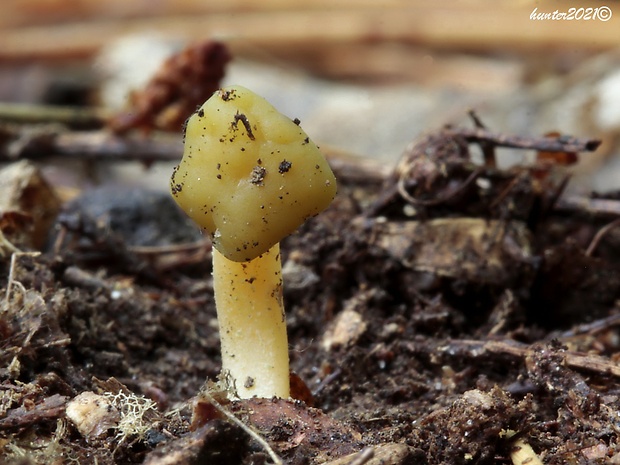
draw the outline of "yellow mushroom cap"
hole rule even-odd
[[[239,262],[253,259],[266,251],[296,229],[308,218],[317,214],[330,204],[336,193],[336,180],[327,162],[317,147],[297,124],[279,112],[263,98],[240,86],[232,86],[217,91],[186,123],[184,156],[171,177],[171,193],[184,211],[213,238],[213,246],[228,259]]]

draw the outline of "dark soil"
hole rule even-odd
[[[383,179],[351,162],[338,164],[339,194],[331,207],[282,243],[291,368],[303,382],[292,391],[305,401],[255,400],[227,403],[204,383],[219,376],[219,344],[210,273],[210,245],[171,208],[169,195],[134,191],[121,195],[104,190],[67,206],[58,218],[48,251],[38,256],[5,254],[1,262],[2,281],[12,287],[2,290],[0,365],[0,462],[10,464],[69,463],[92,464],[260,464],[273,460],[258,441],[216,409],[220,404],[264,438],[286,464],[469,464],[510,463],[516,439],[531,445],[545,463],[619,463],[620,405],[617,357],[619,344],[620,230],[602,229],[617,218],[617,214],[558,201],[565,179],[560,160],[542,160],[535,166],[498,170],[492,164],[496,142],[460,136],[454,130],[425,137],[405,156],[391,177]],[[66,418],[65,409],[72,398],[89,390],[108,399],[115,416],[97,420],[88,428]],[[486,165],[474,165],[468,158],[471,143],[484,147]],[[134,429],[119,426],[119,419],[132,414]],[[168,244],[193,242],[194,248],[169,248]]]

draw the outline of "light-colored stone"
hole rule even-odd
[[[116,428],[120,420],[120,414],[113,404],[110,398],[90,391],[86,391],[78,395],[67,404],[66,411],[66,416],[75,426],[82,436],[90,440],[99,438],[103,436],[112,428]]]

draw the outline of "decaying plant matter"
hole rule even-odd
[[[131,129],[157,129],[178,132],[187,118],[191,115],[197,106],[202,104],[218,87],[224,75],[226,65],[231,57],[225,44],[214,41],[205,41],[191,45],[168,59],[143,90],[135,91],[130,95],[129,109],[113,117],[109,124],[113,131],[119,134],[124,133]]]

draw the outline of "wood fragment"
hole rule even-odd
[[[37,404],[31,409],[21,406],[11,410],[7,414],[4,418],[0,419],[0,429],[17,429],[36,424],[42,421],[53,420],[60,417],[64,412],[69,397],[55,394],[44,399],[41,403]]]
[[[522,361],[534,354],[533,346],[513,341],[491,341],[456,339],[446,341],[436,341],[432,346],[432,350],[435,355],[439,354],[451,357],[459,355],[474,359],[486,357],[490,354],[507,356]],[[585,354],[569,351],[563,351],[557,354],[563,357],[565,365],[570,368],[581,371],[620,378],[620,366],[606,357],[590,354]],[[414,352],[429,352],[428,348],[424,349],[416,347],[413,343],[406,344]]]
[[[163,287],[170,288],[175,286],[167,278],[153,269],[148,261],[142,257],[129,251],[128,247],[121,236],[111,233],[87,215],[65,215],[58,218],[58,222],[61,227],[77,237],[88,239],[91,243],[90,249],[82,252],[84,259],[90,255],[91,259],[95,257],[105,257],[126,271]],[[93,283],[91,282],[85,287],[92,287]]]
[[[0,122],[4,123],[23,124],[39,124],[52,122],[61,124],[67,127],[75,129],[97,129],[103,127],[110,116],[109,112],[103,108],[63,107],[47,105],[39,105],[20,103],[12,103],[0,102]]]
[[[565,340],[580,335],[586,334],[593,335],[603,331],[612,329],[612,328],[620,325],[620,313],[616,313],[594,321],[576,326],[559,334],[555,333],[551,333],[547,339],[547,340],[556,339]]]
[[[560,135],[536,137],[512,135],[492,132],[485,129],[477,115],[470,113],[477,128],[448,127],[429,133],[411,143],[405,150],[392,173],[387,179],[379,196],[364,212],[365,217],[377,216],[403,200],[413,208],[414,215],[424,217],[435,207],[457,206],[461,198],[465,201],[470,196],[478,195],[475,181],[481,178],[493,188],[503,188],[498,192],[488,190],[486,197],[488,202],[487,215],[502,209],[501,204],[513,204],[518,200],[510,196],[522,191],[527,192],[530,198],[526,199],[521,195],[517,202],[525,209],[537,202],[541,203],[539,216],[548,215],[567,185],[569,177],[565,175],[556,183],[549,174],[555,165],[547,162],[531,166],[519,166],[510,171],[495,169],[495,148],[500,147],[527,149],[556,153],[592,151],[600,145],[601,141],[593,139],[582,139]],[[485,159],[485,166],[476,166],[470,158],[470,144],[476,144],[482,149]],[[530,220],[531,211],[512,212],[512,217]],[[507,176],[513,179],[506,185],[504,181]],[[547,182],[535,182],[540,178]]]
[[[601,143],[601,140],[577,138],[570,136],[531,137],[527,136],[507,135],[493,132],[480,128],[473,129],[461,128],[447,128],[443,130],[447,136],[462,137],[469,142],[486,143],[490,143],[497,147],[502,147],[524,149],[529,149],[548,152],[580,152],[593,151],[597,149]]]
[[[135,134],[124,136],[116,135],[104,130],[80,131],[70,131],[60,130],[56,125],[51,131],[38,131],[30,134],[25,128],[28,126],[15,126],[10,128],[0,128],[0,158],[0,162],[12,161],[20,159],[40,160],[52,156],[83,159],[94,161],[138,161],[147,164],[155,162],[175,162],[181,159],[183,148],[183,144],[179,135],[175,134],[153,133],[149,138]],[[378,184],[384,181],[390,170],[388,166],[375,160],[362,158],[322,144],[322,150],[339,179],[346,181]],[[20,140],[20,145],[12,145],[10,141]]]
[[[116,136],[104,130],[86,131],[68,131],[57,125],[36,128],[34,131],[28,126],[22,126],[0,127],[0,161],[14,161],[20,159],[38,160],[52,156],[83,158],[91,160],[123,161],[130,160],[136,160],[148,163],[156,161],[169,161],[176,160],[181,157],[183,146],[179,136],[142,137],[138,136],[126,137]]]
[[[593,198],[575,195],[561,197],[556,203],[555,210],[569,212],[585,214],[599,217],[620,216],[620,200],[611,199]]]

